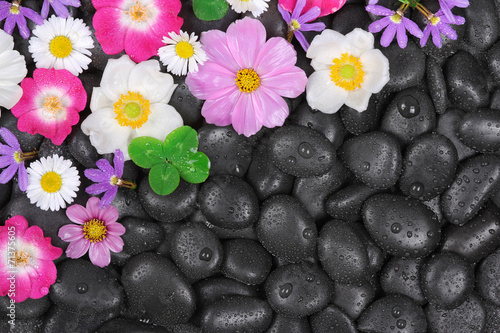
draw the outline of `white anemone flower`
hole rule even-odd
[[[22,96],[23,92],[22,88],[18,84],[27,76],[27,69],[25,59],[18,51],[14,50],[14,44],[13,37],[0,29],[0,106],[10,109],[19,101]]]
[[[380,50],[374,48],[374,39],[373,34],[357,28],[345,36],[333,30],[327,29],[314,38],[305,56],[312,59],[311,65],[316,70],[309,78],[306,87],[306,98],[310,107],[326,113],[336,113],[344,104],[360,112],[366,110],[372,94],[380,92],[389,80],[389,61]]]
[[[113,153],[117,148],[123,152],[125,160],[129,160],[128,146],[132,139],[141,136],[150,136],[163,141],[171,131],[183,125],[183,120],[179,113],[168,103],[177,85],[173,83],[173,78],[170,74],[160,72],[160,65],[158,60],[150,60],[141,62],[137,64],[126,55],[116,59],[109,59],[103,73],[100,87],[94,87],[90,103],[91,114],[82,122],[81,127],[82,131],[89,136],[90,141],[99,154]]]

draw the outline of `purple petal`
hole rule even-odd
[[[0,145],[0,155],[13,155],[16,150],[16,149],[13,148],[7,145],[1,144]]]
[[[321,10],[319,7],[315,6],[308,10],[305,14],[301,16],[297,19],[298,23],[302,25],[304,23],[306,23],[315,20],[320,15],[321,11]]]
[[[124,156],[122,151],[118,149],[114,151],[115,152],[113,160],[115,175],[119,178],[121,178],[123,174],[124,162]]]
[[[406,30],[404,25],[401,23],[397,24],[396,25],[397,37],[397,41],[400,48],[404,49],[407,45],[408,38],[406,34]]]
[[[111,183],[99,183],[91,185],[85,189],[88,194],[95,195],[100,194],[109,190],[110,190],[116,186],[109,184]]]
[[[0,11],[0,21],[2,21],[10,15],[10,11],[8,7],[6,8],[1,8]]]
[[[441,33],[440,33],[438,28],[434,26],[432,26],[431,29],[432,39],[434,44],[439,48],[443,47],[442,46],[442,44]]]
[[[390,16],[395,14],[395,12],[394,11],[382,6],[378,5],[369,5],[364,9],[369,12],[376,15],[381,16]]]
[[[389,46],[392,41],[393,40],[396,33],[396,24],[390,24],[386,29],[382,35],[380,42],[382,46],[386,47]]]
[[[41,17],[45,19],[48,17],[49,9],[49,0],[44,0],[41,11]]]
[[[15,163],[10,165],[5,169],[4,169],[0,175],[0,182],[1,184],[5,184],[11,180],[14,176],[15,175],[18,168],[17,163],[16,165]]]
[[[25,17],[36,23],[38,25],[42,25],[44,20],[43,19],[38,13],[31,9],[26,7],[20,7],[20,13]]]
[[[380,32],[382,30],[390,24],[394,24],[390,18],[391,17],[385,17],[381,19],[376,21],[375,21],[369,25],[368,30],[369,28],[369,32],[374,33]]]
[[[306,0],[297,0],[296,3],[295,7],[292,13],[292,19],[296,19],[299,18],[299,17],[302,12],[302,11],[306,4]]]
[[[424,28],[423,35],[420,40],[420,46],[423,47],[424,47],[427,41],[430,34],[430,28],[429,30],[430,24],[429,24]]]
[[[92,263],[97,266],[101,267],[101,268],[106,266],[109,265],[110,261],[110,252],[109,250],[103,242],[95,242],[97,243],[92,243],[90,244],[89,253],[89,257]]]
[[[94,182],[109,182],[110,180],[111,175],[108,174],[98,169],[87,169],[84,171],[84,175],[90,180]]]
[[[64,5],[66,6],[79,7],[81,6],[81,4],[80,0],[57,0],[60,2]]]
[[[55,1],[51,4],[57,16],[61,17],[62,18],[66,18],[69,16],[69,12],[67,8],[60,2],[59,1]]]
[[[15,15],[16,22],[21,36],[25,39],[28,39],[30,35],[30,31],[27,25],[27,22],[25,17],[20,14]]]
[[[9,165],[13,164],[17,164],[12,155],[6,155],[4,156],[0,156],[0,168],[4,168],[8,166]]]
[[[467,0],[442,0],[451,6],[457,6],[455,7],[465,8],[469,6],[469,1]]]
[[[102,209],[110,205],[114,199],[117,193],[118,188],[117,186],[113,186],[112,188],[105,192],[105,193],[101,199],[100,203],[99,204],[99,208]]]
[[[96,166],[101,170],[110,176],[114,175],[115,174],[115,170],[114,169],[111,165],[108,160],[104,159],[101,159],[96,162]]]
[[[281,5],[278,4],[278,10],[280,13],[284,21],[288,24],[290,24],[291,20],[291,18],[290,13],[282,8]]]
[[[440,0],[439,2],[441,7],[441,9],[446,18],[452,23],[456,22],[449,6],[448,5],[445,1]]]
[[[24,192],[25,191],[27,190],[28,184],[29,183],[28,178],[27,171],[25,166],[24,163],[20,163],[18,169],[18,185],[20,190]]]
[[[319,22],[315,23],[310,23],[302,24],[300,30],[303,31],[320,31],[324,30],[326,26],[325,25],[323,22]]]
[[[309,48],[309,44],[306,39],[302,33],[303,32],[298,31],[294,31],[294,35],[299,42],[303,49],[307,52],[308,48]]]
[[[404,17],[403,16],[402,21],[405,27],[408,32],[417,37],[420,38],[422,37],[423,33],[415,22],[411,21],[411,20]]]
[[[11,14],[7,16],[4,26],[4,31],[7,33],[12,35],[12,33],[15,27],[16,21],[16,20],[13,14]]]
[[[20,145],[18,140],[16,137],[11,131],[4,127],[3,127],[1,128],[0,129],[0,135],[5,142],[11,147],[17,150],[21,150]]]
[[[452,40],[456,40],[457,38],[457,34],[453,28],[452,28],[448,25],[444,23],[440,22],[437,26],[440,32],[442,33]]]

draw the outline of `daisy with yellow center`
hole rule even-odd
[[[40,209],[45,210],[57,211],[61,208],[65,208],[67,203],[73,202],[80,183],[78,171],[72,164],[72,162],[57,155],[46,157],[42,157],[39,161],[32,162],[30,166],[27,170],[29,184],[26,193],[32,204],[35,203]]]
[[[158,50],[158,54],[163,65],[167,66],[167,70],[175,75],[185,75],[189,72],[198,72],[198,64],[202,65],[207,60],[207,56],[205,52],[202,48],[200,42],[197,41],[198,37],[192,32],[190,36],[188,33],[181,30],[179,35],[174,32],[169,32],[169,38],[164,36],[163,41],[166,45],[162,47]]]
[[[71,17],[64,19],[53,15],[41,25],[36,27],[33,31],[33,35],[29,41],[29,50],[33,57],[38,68],[45,68],[66,69],[76,76],[88,69],[88,65],[91,61],[90,57],[91,55],[90,49],[94,47],[93,41],[90,30],[81,19],[75,19]]]
[[[231,7],[236,13],[240,13],[251,12],[254,17],[258,17],[259,16],[268,9],[268,4],[269,0],[227,0],[227,1]]]
[[[310,107],[326,113],[336,113],[344,104],[360,112],[367,109],[371,94],[380,92],[389,80],[389,62],[379,49],[374,49],[374,38],[372,34],[358,28],[345,35],[329,29],[325,30],[314,38],[307,52],[306,56],[312,59],[311,66],[316,70],[309,78],[306,88],[307,96],[307,101]]]
[[[163,141],[168,133],[184,124],[182,118],[174,108],[167,104],[176,87],[170,74],[160,72],[160,63],[156,60],[148,60],[137,64],[125,55],[118,59],[110,59],[103,73],[100,87],[94,88],[90,104],[91,114],[84,120],[81,126],[83,132],[89,136],[91,144],[95,147],[100,154],[113,153],[118,149],[123,152],[125,161],[129,159],[128,146],[131,140],[139,136],[151,136]]]

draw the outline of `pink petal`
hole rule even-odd
[[[28,298],[30,297],[32,287],[31,284],[31,280],[28,274],[24,269],[20,269],[17,273],[15,279],[15,295],[13,295],[12,299],[16,302],[22,302]]]
[[[90,197],[86,204],[86,209],[88,213],[88,214],[91,218],[98,218],[100,210],[98,206],[99,202],[100,202],[99,198],[95,197]]]
[[[122,15],[122,10],[117,8],[109,7],[104,7],[97,10],[93,18],[93,25],[95,29],[95,35],[102,47],[103,51],[107,54],[117,54],[123,51],[125,47],[124,45],[125,37],[128,27],[122,24],[121,23]]]
[[[39,260],[36,266],[39,266],[35,270],[38,276],[37,278],[31,278],[31,291],[30,298],[38,299],[48,294],[49,288],[56,281],[57,275],[57,271],[56,267],[52,261],[44,260]]]
[[[163,12],[168,13],[172,15],[176,15],[180,12],[181,8],[181,2],[178,0],[154,0],[154,1],[156,8],[160,8]]]
[[[82,111],[85,107],[87,103],[87,94],[80,79],[74,75],[72,82],[72,84],[66,95],[70,99],[71,103],[69,106],[73,108],[78,112]]]
[[[278,126],[282,126],[289,113],[289,109],[285,100],[275,92],[264,87],[261,87],[252,94],[252,100],[257,120],[263,125],[269,128]]]
[[[76,204],[71,206],[66,209],[66,214],[70,221],[82,225],[86,222],[92,219],[92,215],[90,215],[86,208],[80,205]]]
[[[321,8],[321,12],[320,17],[328,15],[337,11],[346,3],[346,0],[308,0],[302,12],[303,13],[307,12],[311,8],[316,6]],[[279,0],[279,4],[285,9],[291,13],[295,7],[297,0]]]
[[[211,30],[202,33],[200,40],[203,45],[203,48],[207,54],[208,58],[221,66],[225,68],[231,73],[235,73],[241,68],[236,61],[231,52],[228,46],[226,36],[224,32],[217,30]],[[201,68],[204,66],[200,66],[200,70]]]
[[[83,229],[84,228],[80,225],[79,225],[70,224],[62,226],[59,230],[58,235],[63,241],[69,242],[73,242],[81,239],[84,238]]]
[[[37,86],[40,91],[44,91],[47,89],[52,89],[56,88],[65,94],[69,92],[73,85],[74,75],[69,72],[68,70],[64,69],[57,70],[53,68],[49,69],[41,68],[37,68],[33,73],[33,78]]]
[[[116,222],[112,223],[110,223],[106,225],[107,230],[108,234],[111,234],[115,236],[119,236],[123,235],[126,231],[125,227],[121,224]]]
[[[57,127],[56,122],[52,119],[47,119],[42,115],[43,109],[37,109],[31,111],[27,113],[22,114],[19,118],[18,123],[18,129],[21,131],[26,132],[33,135],[40,134],[48,138],[52,138],[56,135]]]
[[[51,237],[43,237],[43,232],[41,228],[37,226],[30,226],[26,231],[24,237],[24,242],[38,249],[37,250],[36,256],[38,259],[49,260],[54,260],[60,257],[63,252],[61,248],[55,247],[51,244]]]
[[[68,246],[66,250],[66,254],[69,258],[73,258],[74,259],[82,257],[89,249],[90,245],[90,241],[84,238],[74,242],[71,242]]]
[[[293,66],[295,67],[284,68],[274,71],[268,73],[265,77],[261,77],[261,86],[271,90],[283,97],[294,98],[300,95],[305,89],[307,82],[307,77],[304,71],[300,68]]]
[[[227,44],[234,58],[239,65],[239,69],[248,68],[253,68],[255,62],[260,50],[264,45],[266,41],[266,31],[263,25],[260,21],[249,17],[244,18],[236,21],[229,26],[226,34]]]
[[[180,1],[170,0],[156,0],[157,3],[171,3],[168,5],[162,4],[158,4],[159,8],[161,8],[161,11],[156,19],[150,26],[154,34],[161,40],[163,39],[163,36],[168,36],[168,33],[174,31],[172,32],[178,33],[183,23],[183,19],[176,16],[180,9]],[[163,43],[157,47],[159,48],[164,45]],[[178,10],[174,9],[178,8]],[[155,50],[158,51],[158,49]]]
[[[144,61],[157,54],[158,49],[163,46],[162,39],[156,35],[150,30],[136,30],[130,27],[127,31],[125,37],[124,44],[125,52],[129,55],[132,60],[138,63]]]
[[[284,38],[274,37],[267,41],[258,54],[254,64],[256,72],[261,76],[266,76],[270,72],[284,68],[295,66],[297,59],[296,52],[291,44],[286,41]]]
[[[53,144],[57,145],[61,145],[62,143],[72,131],[72,126],[78,123],[80,117],[78,111],[70,107],[66,107],[66,119],[53,123],[55,127],[55,133],[50,136],[39,133],[52,140]]]
[[[108,224],[111,223],[116,222],[119,216],[118,210],[113,206],[107,206],[106,208],[102,209],[99,210],[98,217],[99,220],[104,221]]]
[[[5,221],[5,227],[1,227],[0,228],[0,229],[5,228],[4,231],[6,234],[9,229],[9,227],[15,227],[16,239],[22,239],[24,236],[25,232],[28,227],[28,223],[26,219],[22,216],[20,215],[16,215]]]
[[[97,10],[104,7],[111,7],[122,8],[123,0],[92,0],[92,3],[96,10]]]
[[[103,242],[98,242],[96,243],[91,243],[90,245],[89,252],[89,256],[92,263],[97,266],[101,267],[101,268],[106,266],[109,265],[110,261],[110,252],[109,250]]]
[[[32,78],[25,78],[21,83],[21,87],[23,90],[23,95],[19,101],[11,110],[14,116],[19,117],[23,114],[32,110],[36,108],[35,99],[40,93],[37,86],[35,82]]]
[[[103,243],[112,251],[116,253],[122,252],[124,244],[123,240],[119,237],[112,235],[110,235],[103,240]]]
[[[239,133],[237,134],[243,134],[247,137],[254,134],[262,128],[262,124],[257,120],[251,95],[253,93],[241,93],[235,105],[231,116],[233,128]]]
[[[236,88],[233,93],[223,96],[217,99],[211,100],[207,100],[203,105],[201,113],[207,122],[219,126],[226,126],[231,124],[231,114],[240,94],[240,93]]]
[[[236,77],[236,72],[232,72],[221,66],[215,62],[210,61],[199,67],[199,71],[195,73],[189,73],[186,79],[186,83],[188,86],[191,93],[199,99],[208,100],[219,98],[233,92],[238,89],[235,81]]]

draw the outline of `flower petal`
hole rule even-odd
[[[266,42],[266,31],[263,25],[260,21],[249,17],[245,17],[232,23],[228,28],[226,34],[227,44],[231,53],[238,64],[240,69],[249,68],[253,67],[259,52]]]
[[[124,156],[122,151],[118,149],[114,151],[113,163],[115,171],[117,177],[121,178],[123,174],[124,164]]]
[[[217,30],[210,30],[202,33],[200,40],[206,53],[210,60],[216,63],[226,69],[230,73],[235,73],[241,68],[238,64],[233,56],[227,43],[226,35],[224,32]],[[200,66],[200,71],[202,67],[204,66]]]
[[[349,92],[349,94],[345,103],[347,106],[352,108],[359,112],[365,111],[367,109],[372,93],[366,90],[362,89],[356,89],[356,90]]]
[[[113,206],[107,206],[106,208],[100,209],[99,208],[98,218],[99,220],[107,222],[106,223],[106,225],[112,223],[116,222],[119,216],[118,210]]]
[[[82,238],[82,239],[76,241],[69,244],[66,250],[66,254],[68,258],[76,259],[82,257],[89,249],[90,245],[90,241],[86,239]]]
[[[123,15],[121,9],[112,7],[104,7],[98,9],[95,13],[93,19],[93,25],[95,29],[95,35],[104,52],[107,54],[117,54],[123,51],[125,47],[125,37],[127,30],[127,26],[121,23],[121,20]]]
[[[258,122],[267,127],[270,128],[283,125],[285,120],[289,114],[289,107],[285,100],[275,92],[264,87],[260,87],[258,90],[251,94],[255,114]]]
[[[248,137],[256,133],[261,129],[262,125],[257,119],[255,112],[254,105],[252,100],[251,93],[241,93],[234,107],[231,117],[233,127],[238,134],[242,134]]]
[[[265,76],[261,78],[261,85],[266,88],[272,90],[276,93],[282,96],[289,98],[294,98],[300,95],[305,89],[307,82],[307,76],[303,70],[295,66],[287,68],[281,68],[277,70],[273,71],[269,73]]]
[[[360,60],[363,65],[363,69],[365,73],[362,84],[361,83],[361,88],[366,90],[372,93],[376,93],[380,92],[390,79],[389,74],[389,62],[388,60],[381,51],[377,49],[373,49],[366,52],[360,57]]]
[[[107,64],[102,75],[101,82],[101,89],[111,101],[118,101],[122,94],[126,94],[128,90],[129,78],[131,72],[135,65],[135,64],[128,56],[124,55],[118,59],[109,59]]]
[[[9,182],[14,176],[16,174],[18,167],[15,163],[10,165],[0,173],[0,182],[1,184],[5,184]]]
[[[14,134],[11,131],[4,127],[0,128],[0,135],[5,142],[11,147],[17,150],[20,150],[20,145],[18,140]]]
[[[122,252],[124,244],[123,240],[119,237],[113,235],[109,235],[111,236],[105,238],[103,242],[104,242],[107,247],[112,251],[116,253]]]
[[[226,126],[231,124],[231,113],[232,113],[239,96],[241,93],[235,88],[232,93],[223,96],[217,99],[213,99],[205,101],[203,105],[201,113],[207,122],[219,126]]]
[[[111,204],[117,194],[118,188],[117,186],[112,186],[106,191],[105,192],[101,199],[100,203],[99,204],[99,208],[103,209]]]
[[[211,61],[207,61],[204,65],[200,66],[198,72],[188,74],[185,81],[188,86],[191,93],[199,99],[206,100],[217,99],[230,93],[238,89],[236,83],[235,83],[237,71],[232,72],[215,62]]]
[[[81,206],[82,205],[74,204],[76,205],[69,206],[66,210],[66,214],[70,221],[82,225],[86,222],[93,218],[92,217],[88,212],[85,207]]]
[[[271,71],[286,67],[290,67],[295,65],[297,60],[296,52],[291,44],[286,41],[285,39],[277,37],[271,38],[265,43],[256,57],[255,62],[253,67],[260,76],[264,76]]]
[[[160,72],[160,66],[158,60],[148,60],[140,63],[133,67],[130,73],[128,84],[129,90],[141,93],[151,104],[161,102],[168,103],[177,85],[174,85],[173,77],[169,74]]]
[[[306,89],[307,94],[306,98],[309,105],[312,109],[316,109],[328,114],[337,112],[344,103],[348,95],[347,91],[335,85],[331,80],[329,71],[316,71],[309,77]]]
[[[172,131],[177,128],[183,126],[183,120],[179,113],[170,105],[162,103],[156,103],[150,105],[151,114],[150,114],[147,122],[139,128],[135,130],[137,136],[148,136],[156,138],[164,142],[165,137]]]
[[[99,242],[95,243],[91,243],[90,245],[89,252],[89,256],[92,263],[97,266],[101,267],[101,268],[109,265],[110,261],[110,252],[109,250],[103,242]]]
[[[110,175],[98,169],[87,169],[84,171],[84,175],[90,180],[94,182],[106,182],[110,180]]]
[[[68,224],[63,226],[59,229],[58,236],[64,241],[69,242],[73,242],[84,238],[83,229],[81,225]]]

